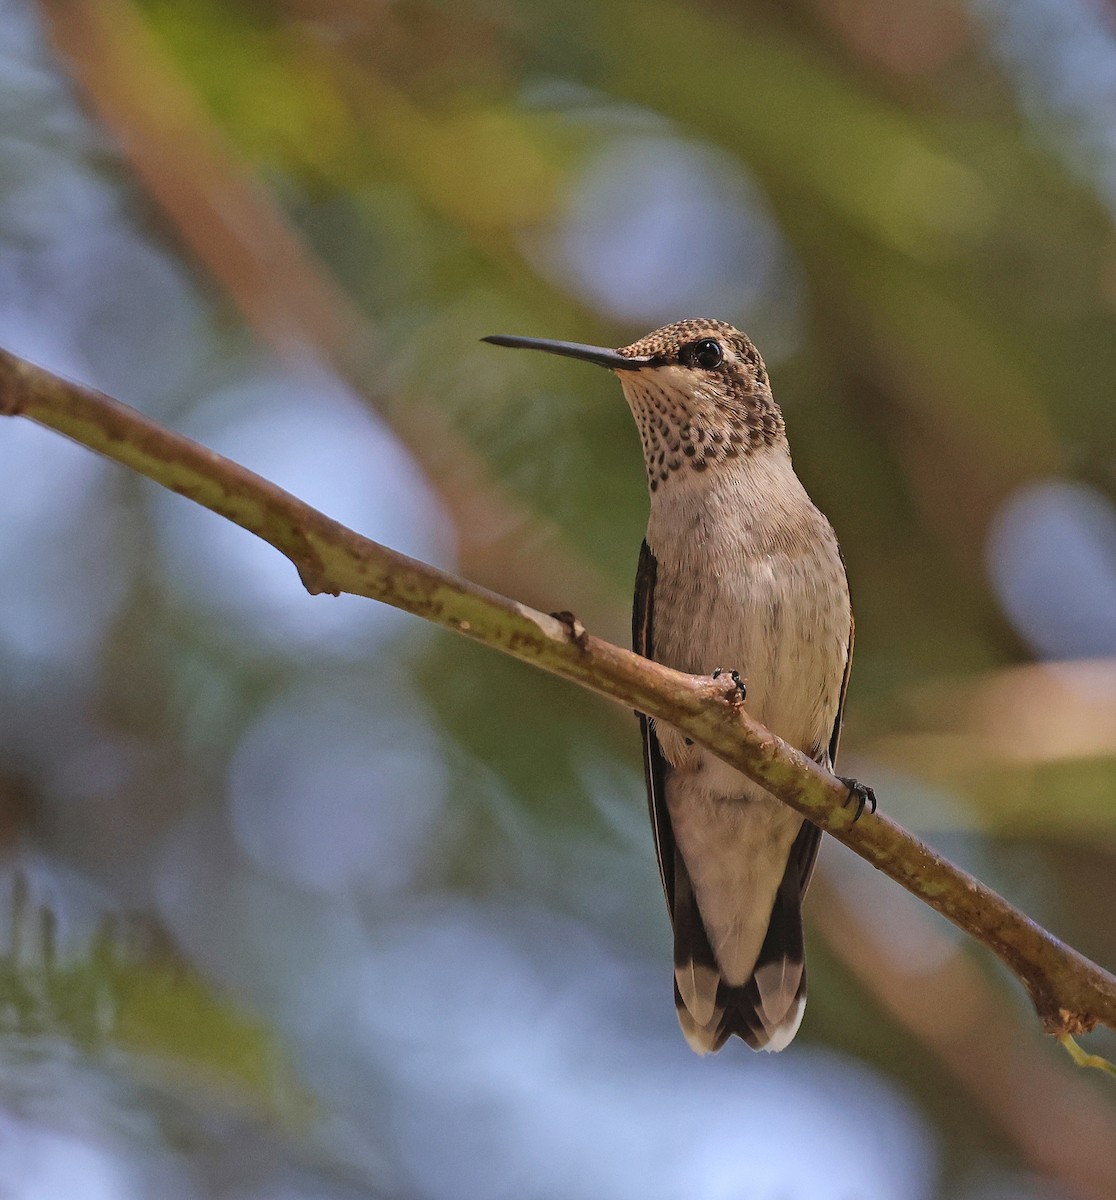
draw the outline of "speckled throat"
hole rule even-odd
[[[491,335],[482,340],[505,347],[532,349],[586,361],[617,373],[640,433],[651,492],[657,491],[673,474],[704,471],[771,446],[786,446],[783,418],[771,395],[767,373],[760,355],[746,334],[723,322],[705,318],[682,321],[659,329],[630,345],[614,350],[590,345],[509,335]]]
[[[677,323],[617,351],[626,358],[650,360],[641,369],[618,373],[642,441],[650,489],[654,492],[676,472],[685,471],[700,472],[767,447],[785,444],[785,429],[782,415],[771,394],[766,370],[758,352],[745,335],[721,322],[702,320]],[[687,360],[686,351],[704,338],[715,338],[724,351],[723,362],[707,370]]]

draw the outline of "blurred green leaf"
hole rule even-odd
[[[188,965],[165,949],[160,953],[141,952],[151,930],[145,924],[106,916],[84,950],[60,955],[56,942],[57,918],[50,907],[32,900],[25,876],[15,874],[8,911],[10,952],[0,959],[0,1014],[7,1034],[65,1037],[94,1056],[111,1050],[121,1052],[179,1084],[206,1087],[231,1099],[289,1120],[304,1120],[310,1113],[310,1100],[297,1085],[274,1033],[228,998],[219,998]]]

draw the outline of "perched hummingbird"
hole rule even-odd
[[[753,717],[830,770],[836,757],[853,644],[853,620],[843,560],[831,525],[811,501],[792,468],[782,413],[773,399],[764,363],[747,335],[720,321],[697,319],[669,325],[620,350],[510,336],[484,338],[497,345],[540,350],[597,364],[617,373],[641,437],[650,494],[650,515],[636,580],[632,638],[636,652],[684,672],[719,675],[730,668]],[[716,1050],[734,1033],[756,1050],[779,1051],[788,1045],[802,1021],[806,987],[801,905],[817,856],[821,831],[759,786],[663,722],[641,717],[648,797],[661,877],[674,930],[675,1001],[682,1032],[698,1054]],[[855,780],[844,780],[860,810],[875,797]]]

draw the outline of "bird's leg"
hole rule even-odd
[[[855,801],[856,805],[856,811],[853,817],[854,824],[859,820],[866,806],[873,815],[877,809],[877,802],[873,788],[861,783],[854,778],[838,776],[837,778],[848,788],[848,794],[844,803],[844,807]]]

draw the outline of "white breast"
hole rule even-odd
[[[747,707],[754,717],[801,750],[813,754],[827,747],[835,721],[851,626],[851,612],[846,579],[835,536],[798,481],[785,450],[762,452],[702,475],[679,474],[653,496],[647,541],[657,561],[654,613],[654,658],[668,665],[702,675],[718,667],[738,670],[748,685]]]
[[[845,573],[834,534],[796,479],[786,450],[778,446],[701,474],[679,472],[653,495],[647,541],[657,561],[653,617],[653,655],[659,662],[702,675],[718,667],[739,670],[747,685],[747,708],[753,716],[800,750],[823,759],[832,736],[848,654],[851,612]],[[665,792],[675,840],[689,871],[706,930],[724,978],[736,986],[748,980],[766,931],[774,898],[802,818],[756,784],[660,722],[655,727],[664,755],[673,767]]]

